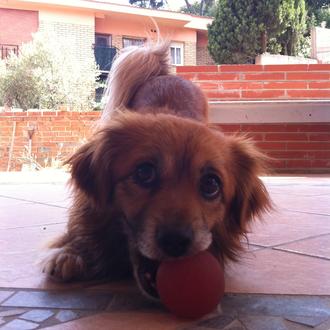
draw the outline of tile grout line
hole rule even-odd
[[[309,257],[323,260],[330,261],[330,258],[324,257],[321,256],[308,254],[292,250],[287,250],[279,248],[275,248],[277,247],[271,249],[274,249],[272,250],[284,252],[297,255],[305,256]]]
[[[282,210],[294,213],[304,214],[315,215],[330,217],[330,214],[328,213],[322,213],[308,212],[304,211],[292,210],[286,208],[282,208]]]
[[[65,224],[68,222],[66,221],[61,221],[63,222],[50,223],[42,224],[38,224],[27,226],[12,227],[6,228],[0,228],[0,232],[2,231],[9,230],[13,230],[27,228],[32,228],[41,227],[57,225],[61,224]]]
[[[277,244],[270,246],[271,248],[275,248],[288,244],[295,243],[311,239],[315,238],[319,238],[325,236],[330,235],[330,232],[326,232],[328,233],[324,233],[317,235],[309,236],[295,240],[291,241],[288,241],[283,243]]]
[[[330,235],[330,232],[326,232],[328,233],[318,234],[320,235],[309,236],[295,240],[291,241],[287,241],[283,243],[272,245],[268,246],[256,243],[251,243],[250,245],[267,249],[276,249],[281,246],[293,243],[295,243],[311,239],[316,238],[322,237],[325,236]]]
[[[42,202],[29,200],[25,199],[10,197],[11,196],[0,195],[0,198],[6,198],[8,199],[21,201],[28,202],[30,203],[43,205],[48,206],[59,208],[66,209],[68,209],[68,207],[61,206],[53,204],[46,203]]]

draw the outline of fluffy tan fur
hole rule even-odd
[[[240,240],[247,232],[249,223],[270,207],[270,201],[265,187],[259,177],[264,171],[267,158],[248,139],[241,137],[227,137],[207,123],[207,104],[205,96],[194,84],[169,74],[167,60],[168,44],[162,44],[155,47],[135,48],[120,56],[114,64],[108,92],[109,101],[103,117],[103,127],[67,161],[71,168],[74,201],[71,208],[66,232],[52,244],[52,255],[44,262],[44,271],[51,276],[61,280],[86,280],[102,278],[119,279],[134,274],[137,282],[143,293],[156,298],[157,293],[150,278],[154,277],[158,263],[165,259],[186,256],[208,249],[221,261],[236,260],[241,248]]]

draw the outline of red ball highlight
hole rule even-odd
[[[184,258],[165,261],[161,263],[157,272],[156,283],[159,295],[162,302],[167,308],[170,311],[177,316],[186,318],[195,319],[199,318],[213,311],[220,301],[224,294],[224,289],[225,285],[223,268],[215,257],[207,251],[203,251],[196,255]]]

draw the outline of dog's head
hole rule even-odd
[[[249,140],[237,137],[226,137],[216,130],[194,121],[169,115],[143,115],[135,113],[126,113],[116,117],[89,142],[85,145],[70,159],[73,183],[78,190],[87,196],[93,207],[112,212],[123,219],[129,242],[132,261],[136,278],[142,290],[148,295],[157,296],[153,283],[159,260],[189,255],[208,249],[223,258],[234,259],[239,248],[239,241],[242,234],[246,233],[248,222],[269,207],[269,198],[264,186],[258,176],[262,171],[265,157],[257,151]]]

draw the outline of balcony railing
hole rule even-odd
[[[110,71],[113,60],[118,50],[114,47],[100,46],[96,46],[95,44],[94,49],[95,58],[97,65],[98,63],[100,71],[108,72]]]
[[[19,47],[18,45],[4,44],[0,44],[0,57],[2,60],[8,57],[11,52],[12,52],[17,55],[18,53]]]

